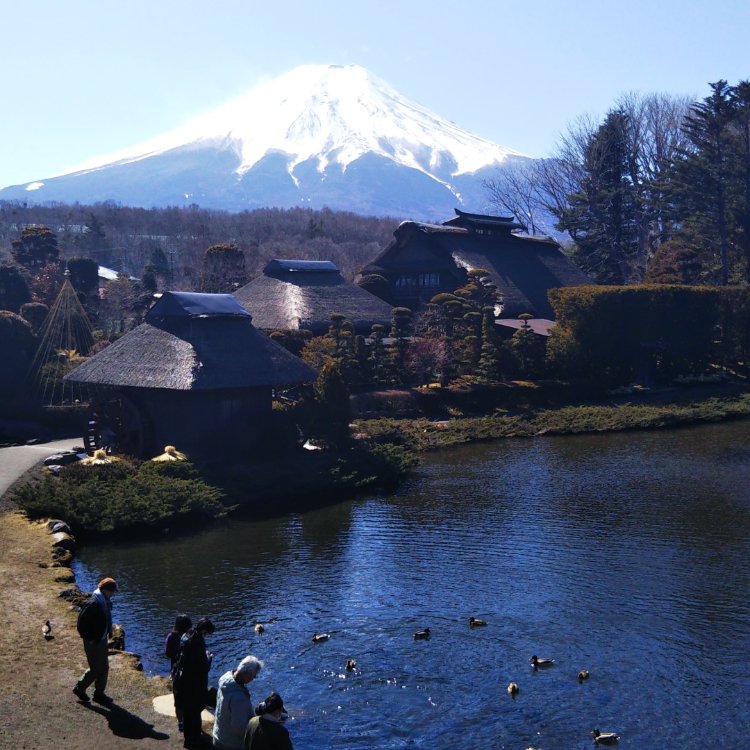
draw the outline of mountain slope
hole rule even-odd
[[[457,205],[479,211],[485,199],[481,182],[510,158],[523,158],[521,154],[480,138],[399,95],[390,85],[358,66],[324,66],[306,65],[261,85],[210,113],[166,134],[116,154],[91,161],[72,173],[0,190],[0,199],[89,203],[108,200],[139,206],[198,204],[205,207],[238,210],[263,206],[326,206],[363,213],[407,215],[417,218],[440,217]]]

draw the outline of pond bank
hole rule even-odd
[[[140,748],[162,748],[181,747],[182,740],[171,720],[155,713],[151,703],[154,696],[165,692],[165,681],[160,678],[148,678],[133,668],[133,661],[125,655],[110,656],[110,684],[108,691],[116,701],[109,710],[93,704],[81,705],[70,691],[86,665],[80,638],[76,630],[76,613],[59,593],[71,587],[71,570],[66,567],[43,567],[53,564],[51,538],[43,523],[32,523],[3,503],[4,511],[0,517],[0,546],[4,551],[0,563],[3,584],[0,588],[0,606],[3,612],[3,647],[0,651],[0,680],[4,686],[0,706],[4,719],[0,728],[0,746],[10,748],[43,748],[63,746],[68,750],[90,750],[92,743],[116,749],[131,747],[136,738]],[[54,638],[48,641],[42,637],[41,628],[46,619],[51,621]],[[118,595],[126,598],[127,590]]]
[[[741,383],[726,385],[643,393],[614,399],[610,402],[563,406],[556,408],[532,408],[514,411],[499,411],[489,416],[459,417],[435,421],[426,418],[402,419],[385,418],[356,420],[356,428],[361,434],[375,440],[405,445],[418,452],[435,450],[468,443],[506,438],[589,433],[630,430],[651,430],[750,417],[750,388]]]

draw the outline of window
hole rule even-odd
[[[434,288],[439,287],[440,283],[440,277],[439,273],[424,273],[418,275],[418,285],[421,287]]]

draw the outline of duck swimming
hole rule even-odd
[[[319,634],[315,632],[311,640],[315,643],[323,642],[330,639],[330,634],[324,633]]]
[[[548,667],[554,665],[554,659],[546,658],[540,658],[535,655],[531,656],[531,664],[534,669]]]
[[[347,659],[345,667],[348,672],[353,672],[356,668],[356,661],[353,659]]]
[[[586,680],[590,678],[590,674],[588,670],[581,670],[578,674],[578,679],[579,683],[581,683]]]
[[[469,617],[469,626],[473,628],[474,627],[480,627],[487,626],[487,621],[474,617]]]
[[[254,627],[254,631],[258,634],[262,634],[263,633],[265,628],[264,627],[262,623],[256,623]]]
[[[414,640],[428,640],[430,637],[430,628],[425,628],[415,632],[413,635]]]
[[[620,738],[615,732],[601,732],[596,728],[591,732],[595,743],[599,744],[612,745],[616,744]]]
[[[518,684],[512,681],[507,687],[507,691],[510,696],[514,698],[517,696],[520,690]]]

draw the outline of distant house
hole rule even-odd
[[[99,265],[98,268],[98,296],[103,298],[107,284],[115,280],[119,277],[120,273],[107,267]],[[128,277],[131,282],[138,281],[138,278],[133,276],[128,275]]]
[[[332,314],[341,313],[353,324],[356,333],[367,334],[376,323],[389,327],[391,319],[391,305],[343,278],[335,264],[329,261],[288,260],[274,259],[267,264],[260,275],[234,293],[239,302],[252,314],[254,326],[265,331],[285,331],[306,329],[317,335],[326,333],[329,327]]]
[[[587,284],[592,281],[569,260],[557,243],[550,239],[524,236],[513,233],[524,227],[511,218],[466,213],[456,209],[456,217],[438,225],[406,221],[394,231],[394,239],[378,257],[364,268],[362,274],[382,274],[390,283],[392,298],[395,304],[415,309],[425,304],[439,292],[451,292],[464,284],[467,270],[486,269],[503,297],[502,318],[514,318],[523,313],[550,320],[554,317],[546,295],[550,288]]]
[[[160,453],[168,443],[196,458],[208,458],[232,448],[246,448],[262,438],[272,407],[272,389],[314,381],[317,372],[253,327],[250,315],[232,295],[165,292],[147,314],[144,322],[68,374],[65,379],[84,384],[93,392],[90,437],[93,441],[105,427],[113,431],[116,450],[146,457]]]

